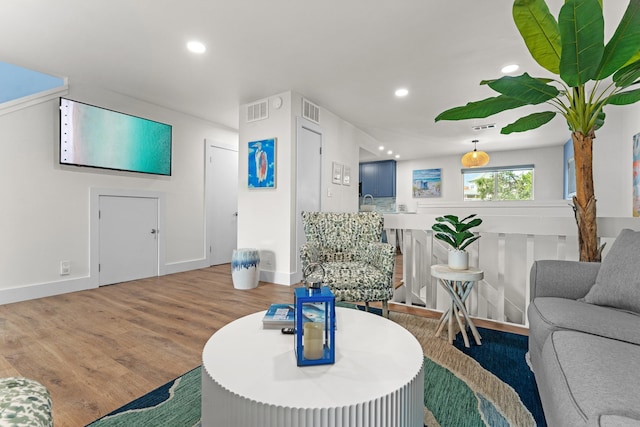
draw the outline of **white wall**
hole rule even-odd
[[[293,177],[295,176],[295,151],[292,146],[294,142],[294,127],[292,107],[292,92],[285,92],[268,98],[269,104],[269,118],[249,123],[246,122],[246,104],[240,106],[239,146],[238,189],[238,247],[248,247],[270,252],[274,257],[274,271],[270,272],[270,279],[277,283],[288,283],[292,266],[290,260],[291,242],[295,240],[291,224],[295,209],[293,196],[295,189]],[[247,184],[248,168],[248,142],[267,139],[277,137],[276,150],[276,189],[249,189]],[[278,109],[271,107],[271,103],[276,96],[282,97],[282,106]],[[264,281],[265,266],[261,264],[262,276]]]
[[[0,157],[0,196],[0,233],[4,244],[0,246],[0,304],[91,287],[97,274],[89,269],[89,196],[91,188],[102,188],[160,192],[166,195],[166,272],[205,267],[204,139],[236,145],[239,136],[235,130],[118,94],[72,82],[68,98],[168,123],[173,125],[173,176],[167,177],[60,166],[57,160],[58,101],[49,101],[0,116],[0,139],[3,143],[4,155]],[[241,142],[239,146],[239,246],[250,246],[272,251],[275,255],[275,282],[287,284],[295,268],[295,221],[294,147],[295,116],[300,114],[301,95],[289,92],[280,95],[285,101],[281,110],[270,110],[270,119],[247,126],[241,114]],[[640,131],[640,104],[630,106],[609,108],[606,125],[598,133],[594,148],[594,173],[599,216],[627,217],[631,215],[632,179],[632,136]],[[376,141],[321,106],[321,127],[324,132],[322,198],[323,210],[357,211],[358,147],[377,147]],[[492,165],[532,163],[536,165],[535,198],[541,201],[559,201],[562,196],[562,146],[537,150],[490,153]],[[411,211],[418,201],[411,196],[411,173],[413,169],[443,168],[443,195],[434,205],[462,203],[459,158],[455,156],[398,162],[398,188],[397,203],[405,203]],[[246,142],[274,136],[278,138],[277,190],[248,190],[246,186]],[[339,186],[331,183],[331,164],[334,160],[351,166],[352,186]],[[59,276],[59,263],[63,260],[71,260],[72,272],[70,276]],[[333,197],[327,196],[329,187]]]
[[[461,171],[460,155],[426,159],[397,161],[397,189],[396,204],[406,204],[409,211],[415,211],[418,203],[437,206],[442,205],[449,206],[463,203],[463,183]],[[548,147],[531,150],[518,150],[494,152],[490,153],[490,162],[488,166],[507,166],[529,164],[534,164],[535,168],[534,177],[534,199],[541,202],[556,201],[561,200],[563,195],[563,146]],[[437,198],[413,198],[412,191],[412,176],[413,170],[426,169],[437,168],[442,169],[442,196]],[[483,202],[466,202],[471,203],[475,206]]]
[[[296,167],[296,117],[301,116],[302,96],[292,91],[269,96],[269,118],[246,124],[246,105],[240,106],[239,187],[238,247],[257,247],[263,256],[266,251],[274,257],[274,271],[267,271],[265,266],[261,265],[261,279],[288,285],[297,282],[296,221],[295,185]],[[322,194],[321,206],[324,211],[358,211],[358,173],[359,147],[364,144],[373,144],[373,139],[320,105],[320,127],[323,135],[322,174],[321,190]],[[247,189],[247,142],[264,139],[277,137],[277,189]],[[348,186],[333,184],[331,180],[331,168],[334,160],[350,167],[352,184]],[[272,108],[271,103],[276,96],[283,98],[283,105],[278,109]]]
[[[562,146],[529,150],[517,150],[494,152],[489,153],[491,157],[489,166],[501,166],[527,164],[535,164],[534,191],[534,203],[503,202],[462,202],[462,182],[460,156],[450,156],[397,162],[397,204],[406,204],[409,211],[415,211],[418,204],[431,212],[435,212],[440,208],[457,208],[462,212],[468,209],[496,215],[511,214],[522,214],[526,210],[534,210],[536,214],[552,216],[573,216],[573,211],[562,198],[563,178],[563,153]],[[640,132],[640,104],[624,107],[608,106],[605,126],[596,132],[593,149],[594,161],[593,165],[594,183],[599,217],[628,217],[632,215],[632,136]],[[441,198],[423,199],[412,198],[411,179],[413,169],[442,168],[442,194]],[[571,137],[567,131],[567,140]]]
[[[628,106],[606,106],[607,115],[605,125],[596,132],[596,138],[594,142],[594,186],[597,203],[597,210],[598,216],[609,217],[628,217],[632,215],[633,178],[632,173],[632,136],[640,132],[640,103]]]
[[[162,230],[166,244],[166,272],[205,266],[204,138],[237,145],[237,132],[222,126],[111,92],[71,82],[68,98],[170,124],[173,128],[173,154],[172,176],[167,177],[58,165],[58,99],[48,101],[0,116],[0,137],[6,154],[0,157],[0,193],[3,199],[0,211],[0,234],[4,243],[0,248],[0,304],[20,300],[86,288],[94,286],[97,272],[90,271],[89,198],[91,188],[160,192],[166,195],[166,230]],[[59,265],[61,260],[71,260],[72,273],[68,276],[59,276]]]
[[[376,140],[337,116],[326,109],[321,109],[322,128],[324,133],[323,159],[322,204],[323,211],[344,212],[354,212],[358,210],[359,156],[360,146],[379,145]],[[351,177],[350,175],[351,186],[332,184],[332,165],[334,161],[350,167]],[[329,197],[329,189],[331,194]]]

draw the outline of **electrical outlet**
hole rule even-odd
[[[60,264],[60,275],[67,275],[71,274],[71,261],[61,261]]]
[[[264,266],[265,267],[273,268],[273,258],[272,254],[267,252],[268,253],[264,253],[262,257],[261,262]]]

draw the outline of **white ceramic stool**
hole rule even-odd
[[[259,279],[259,268],[260,260],[259,251],[254,248],[240,248],[233,251],[231,264],[233,285],[237,289],[252,289],[257,287]]]

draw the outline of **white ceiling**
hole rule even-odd
[[[499,127],[518,119],[524,112],[505,113],[483,120],[433,123],[436,115],[446,109],[495,94],[489,88],[479,85],[480,80],[500,77],[500,67],[514,62],[534,76],[548,76],[530,57],[511,19],[511,0],[102,0],[2,0],[0,10],[0,60],[62,77],[100,86],[238,129],[238,105],[292,89],[351,123],[407,159],[465,152],[472,148],[471,139],[479,139],[478,148],[489,152],[561,144],[569,138],[566,124],[559,118],[539,130],[508,136],[499,135]],[[616,25],[626,6],[626,1],[606,2],[605,11]],[[207,44],[206,54],[198,56],[187,51],[184,44],[194,38]],[[497,122],[497,130],[477,132],[471,126]],[[395,98],[393,92],[400,86],[410,90],[407,98]],[[555,15],[563,0],[548,0]]]

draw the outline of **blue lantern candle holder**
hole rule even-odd
[[[299,287],[294,290],[295,306],[294,318],[295,326],[295,351],[298,366],[322,365],[335,363],[335,297],[328,287],[324,286],[320,288],[313,288]]]

